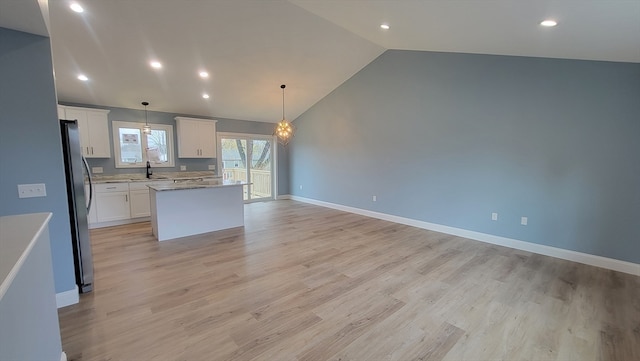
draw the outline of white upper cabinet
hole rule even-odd
[[[216,158],[216,121],[212,120],[181,117],[175,117],[177,129],[178,147],[178,158]]]
[[[111,149],[109,139],[108,110],[84,108],[65,106],[58,106],[58,114],[61,119],[78,120],[78,125],[82,150],[82,154],[88,158],[111,158]]]

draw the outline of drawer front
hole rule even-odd
[[[119,192],[125,191],[129,192],[129,184],[127,183],[107,183],[103,184],[96,184],[95,187],[95,191],[98,193]]]

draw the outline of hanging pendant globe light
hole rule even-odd
[[[148,102],[144,101],[141,103],[145,108],[145,126],[143,126],[143,134],[147,134],[147,135],[151,134],[151,128],[148,123],[147,112],[147,107],[149,104]]]
[[[286,145],[290,141],[294,134],[294,128],[292,124],[285,118],[285,107],[284,90],[286,86],[284,84],[280,86],[282,90],[282,97],[283,101],[282,110],[282,120],[278,122],[274,131],[274,135],[276,136],[278,140],[281,144]]]

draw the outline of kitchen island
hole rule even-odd
[[[162,241],[225,229],[244,226],[244,214],[243,187],[247,182],[232,182],[219,179],[214,180],[194,181],[156,185],[149,185],[150,192],[151,220],[153,232],[158,241]]]

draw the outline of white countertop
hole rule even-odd
[[[222,178],[220,176],[216,176],[214,172],[210,171],[194,171],[190,172],[158,172],[154,174],[149,178],[147,178],[145,173],[116,174],[114,175],[94,174],[92,178],[94,184],[107,183],[137,182],[160,181],[165,181],[197,179]]]
[[[35,213],[30,214],[6,216],[0,217],[0,299],[3,297],[33,246],[35,241],[45,229],[53,213]]]
[[[234,186],[240,186],[247,185],[247,182],[239,181],[233,181],[218,179],[212,179],[214,180],[192,181],[188,181],[175,183],[171,183],[158,185],[148,185],[149,188],[158,191],[167,191],[184,190],[191,189],[212,188]]]

